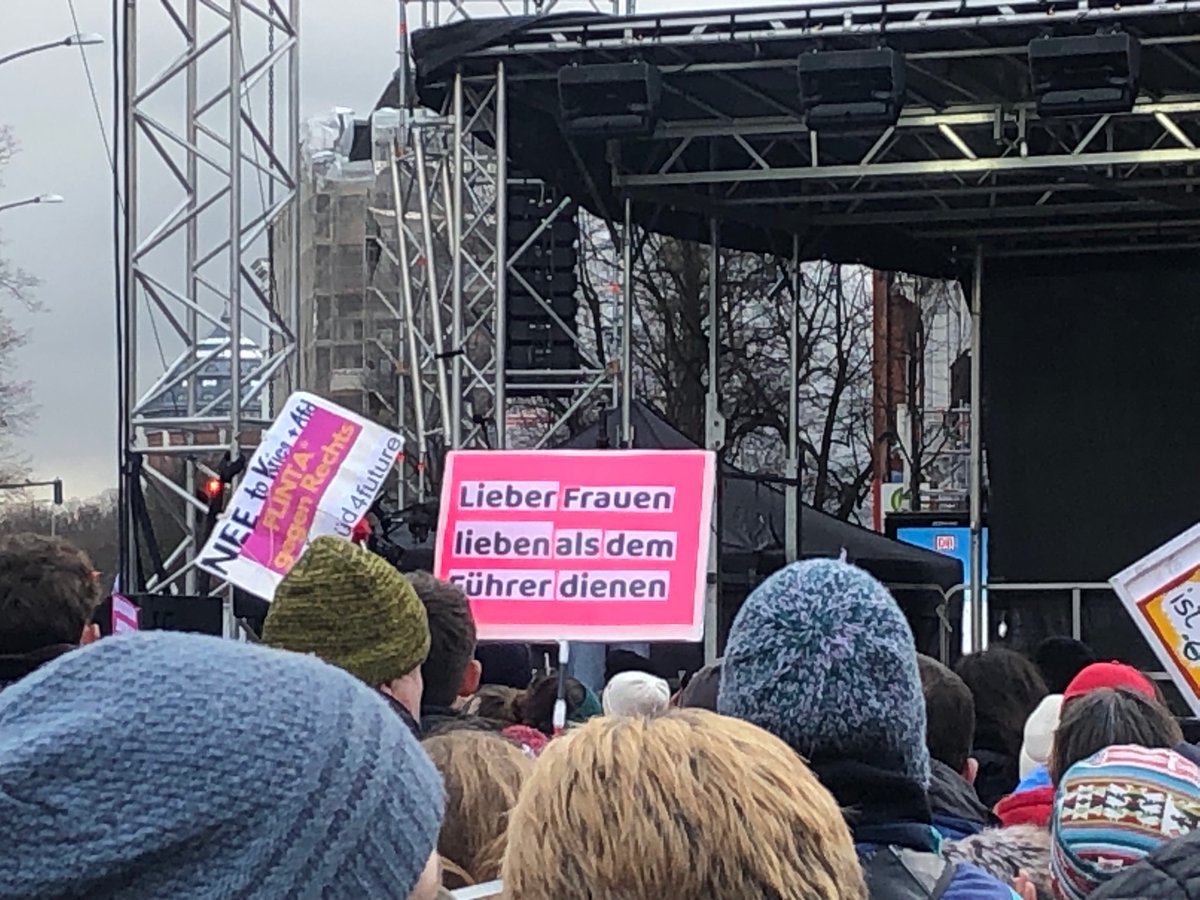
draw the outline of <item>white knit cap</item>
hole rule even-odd
[[[1035,769],[1048,763],[1052,748],[1054,735],[1059,723],[1063,698],[1062,694],[1050,694],[1043,699],[1028,718],[1024,730],[1024,739],[1019,758],[1019,772],[1022,780],[1028,777]]]
[[[670,688],[666,681],[648,673],[636,671],[627,671],[615,675],[609,682],[603,693],[602,703],[605,714],[611,716],[632,716],[653,715],[664,711],[668,708],[670,700]]]

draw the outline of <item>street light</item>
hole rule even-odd
[[[0,212],[10,209],[28,205],[39,204],[57,204],[65,202],[63,196],[56,194],[44,194],[30,198],[5,204],[0,204]]]
[[[104,43],[104,37],[97,33],[75,33],[60,40],[38,45],[0,57],[0,65],[42,51],[62,47],[97,45]]]

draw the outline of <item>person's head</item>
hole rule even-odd
[[[515,702],[522,693],[515,688],[497,685],[484,685],[469,699],[464,710],[470,715],[504,724],[517,724],[520,720],[515,708]]]
[[[670,702],[670,687],[666,681],[648,673],[637,671],[625,671],[614,676],[608,683],[602,695],[602,703],[605,715],[653,715],[666,710]]]
[[[514,702],[514,709],[518,716],[519,723],[535,728],[547,735],[554,734],[553,716],[558,690],[558,674],[540,675]],[[568,722],[580,722],[602,713],[602,708],[592,692],[576,679],[569,676],[566,680],[566,708]]]
[[[409,581],[382,557],[341,539],[325,536],[316,538],[279,585],[264,624],[263,642],[269,646],[316,656],[391,696],[414,716],[419,715],[422,693],[421,666],[429,653],[430,635],[425,609]]]
[[[796,754],[780,741],[752,725],[701,710],[672,710],[658,717],[606,717],[594,719],[551,743],[539,759],[511,815],[502,877],[508,892],[522,900],[582,900],[596,896],[628,900],[738,900],[768,896],[784,900],[865,900],[867,894],[849,831],[835,802]]]
[[[974,698],[976,725],[975,747],[1001,753],[1017,759],[1023,742],[1025,725],[1030,715],[1048,692],[1041,675],[1034,663],[1018,652],[1002,647],[994,647],[962,658],[954,669],[968,686]]]
[[[532,655],[528,644],[504,642],[478,643],[475,653],[475,659],[481,664],[480,683],[485,686],[493,685],[510,687],[519,690],[524,690],[531,684],[533,673]]]
[[[969,782],[973,782],[979,766],[970,756],[974,738],[975,712],[972,694],[960,677],[941,663],[925,655],[918,655],[918,663],[925,703],[927,725],[926,742],[931,757],[959,773]]]
[[[62,539],[27,533],[0,537],[0,655],[24,654],[59,645],[89,644],[99,637],[99,628],[91,623],[100,600],[100,590],[91,562],[84,553]]]
[[[1151,700],[1159,700],[1160,696],[1153,682],[1134,667],[1113,661],[1094,663],[1085,667],[1071,680],[1064,691],[1064,708],[1076,699],[1083,697],[1094,691],[1105,688],[1113,689],[1122,688],[1134,691]]]
[[[424,748],[443,777],[446,791],[446,815],[438,841],[438,851],[442,859],[445,885],[454,888],[491,881],[499,877],[509,813],[533,767],[533,760],[513,743],[495,733],[462,730],[430,738],[423,742]]]
[[[613,649],[606,654],[604,680],[606,685],[618,675],[625,672],[643,672],[658,676],[659,672],[650,659],[636,652],[624,649]]]
[[[457,586],[440,580],[426,572],[412,572],[407,576],[426,610],[431,642],[428,657],[422,666],[423,700],[427,706],[451,707],[459,698],[471,696],[479,688],[482,665],[474,658],[476,647],[476,629],[468,598]]]
[[[440,776],[403,723],[373,689],[315,658],[227,640],[167,632],[145,632],[95,644],[58,658],[0,695],[0,882],[9,896],[151,898],[221,896],[365,896],[400,900],[433,898],[428,885],[413,893],[431,868],[437,890],[436,842],[444,805]],[[103,685],[109,701],[96,702],[95,687]]]
[[[718,660],[696,672],[679,694],[678,706],[682,708],[698,708],[716,712],[723,664],[723,658]]]
[[[749,596],[736,617],[728,639],[718,700],[719,712],[749,721],[777,735],[821,772],[824,764],[854,762],[900,777],[924,793],[930,779],[924,702],[912,632],[901,610],[886,589],[867,572],[833,559],[791,564],[770,577]],[[849,797],[827,780],[842,804],[850,805]]]
[[[1200,823],[1200,768],[1172,750],[1120,745],[1107,748],[1073,765],[1062,777],[1051,820],[1051,877],[1056,895],[1061,900],[1083,900],[1128,866],[1134,865],[1164,844],[1196,830]]]
[[[1101,688],[1064,705],[1060,721],[1054,737],[1049,764],[1050,779],[1057,784],[1065,772],[1078,762],[1112,745],[1128,744],[1151,748],[1172,748],[1183,742],[1183,735],[1178,723],[1163,706],[1140,693],[1123,688],[1113,689]]]
[[[1066,636],[1055,636],[1043,640],[1034,651],[1034,659],[1050,694],[1063,694],[1071,680],[1082,670],[1097,660],[1091,648],[1084,642]]]

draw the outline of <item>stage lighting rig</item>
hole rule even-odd
[[[818,131],[852,131],[890,127],[898,121],[905,100],[905,68],[903,54],[891,48],[882,47],[877,49],[842,51],[820,51],[802,54],[798,60],[799,100],[806,127]]]
[[[1127,113],[1132,110],[1138,94],[1140,71],[1140,43],[1125,31],[1085,36],[1035,38],[1029,44],[1028,59],[1032,88],[1038,115],[1045,118],[1090,114]]]
[[[558,72],[558,90],[561,120],[564,132],[572,136],[607,137],[650,137],[658,124],[662,94],[662,78],[658,68],[642,60],[620,63],[564,66]]]

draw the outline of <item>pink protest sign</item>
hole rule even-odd
[[[318,396],[300,392],[290,395],[272,426],[264,433],[229,502],[224,517],[216,524],[197,561],[199,568],[267,600],[313,538],[329,534],[349,540],[381,490],[404,445],[399,436]]]
[[[294,444],[280,461],[278,470],[269,488],[257,523],[242,547],[242,555],[282,576],[289,571],[304,550],[317,510],[326,491],[338,473],[362,429],[359,425],[327,409],[316,408],[297,436]]]
[[[122,634],[135,632],[140,629],[140,616],[138,607],[122,594],[114,593],[111,598],[111,632],[114,636]]]
[[[480,639],[612,641],[699,641],[703,635],[703,618],[716,457],[707,451],[599,451],[461,451],[449,454],[444,478],[437,541],[437,576],[460,586],[471,600]]]

